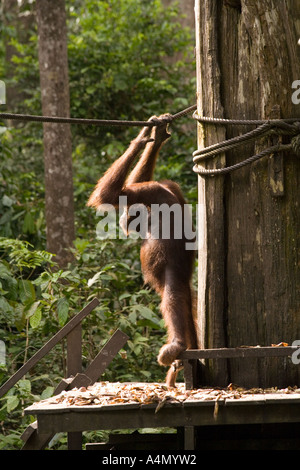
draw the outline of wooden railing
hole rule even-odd
[[[99,299],[95,298],[77,314],[38,351],[14,374],[0,387],[0,398],[6,393],[59,342],[65,338],[67,339],[67,378],[62,379],[55,390],[54,396],[65,390],[69,390],[75,387],[86,387],[96,382],[119,351],[126,343],[129,337],[121,331],[117,330],[96,356],[87,368],[83,372],[82,367],[82,320],[95,308],[99,305]],[[178,357],[183,361],[185,385],[187,389],[197,388],[201,374],[200,370],[202,366],[200,361],[206,359],[253,358],[279,357],[290,356],[299,349],[299,346],[293,346],[273,347],[250,347],[222,348],[195,350],[187,350]],[[33,422],[24,432],[22,438],[25,443],[23,447],[24,450],[33,450],[45,448],[54,435],[38,433],[37,422]],[[68,446],[69,450],[80,448],[82,440],[82,432],[68,432]]]
[[[183,362],[184,368],[185,385],[187,389],[197,388],[199,385],[199,380],[201,383],[201,365],[199,361],[208,359],[213,360],[221,359],[248,358],[288,357],[292,356],[300,347],[298,346],[281,346],[276,346],[263,347],[257,346],[247,346],[232,348],[197,349],[184,351],[179,357]]]
[[[0,397],[6,393],[48,353],[59,342],[65,338],[67,339],[67,378],[62,379],[54,391],[54,396],[65,390],[71,389],[75,387],[86,387],[98,380],[115,356],[128,340],[128,336],[119,330],[115,332],[86,369],[82,372],[82,327],[81,322],[93,309],[99,305],[99,299],[95,298],[76,315],[60,330],[39,350],[14,374],[0,387]],[[37,422],[34,422],[27,427],[22,436],[24,443],[23,450],[35,450],[45,448],[53,436],[49,434],[45,435],[38,433]],[[82,438],[82,433],[68,433],[68,449],[79,449]]]

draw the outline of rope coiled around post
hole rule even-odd
[[[258,127],[250,132],[196,151],[193,154],[193,160],[195,164],[193,170],[200,175],[205,176],[212,176],[226,174],[239,169],[256,161],[266,156],[283,151],[292,150],[300,157],[300,119],[292,118],[283,120],[279,119],[273,120],[234,120],[215,118],[199,117],[195,111],[192,117],[200,122],[223,125],[227,124],[240,125],[254,125]],[[214,169],[207,169],[199,166],[199,163],[209,159],[212,159],[221,154],[229,150],[236,148],[241,145],[269,135],[286,135],[294,137],[289,145],[278,144],[268,148],[257,154],[243,161],[229,167]]]

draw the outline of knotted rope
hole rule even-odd
[[[252,163],[268,155],[283,151],[292,150],[300,157],[300,119],[293,118],[281,120],[282,119],[270,120],[232,120],[215,118],[199,117],[195,111],[192,117],[200,122],[223,125],[227,124],[240,125],[255,125],[259,127],[247,133],[233,138],[193,152],[193,160],[195,164],[193,170],[197,173],[203,176],[212,176],[225,174],[234,171]],[[229,167],[214,169],[207,169],[199,166],[199,163],[209,159],[212,159],[227,151],[269,135],[289,136],[293,137],[290,144],[284,145],[280,143],[270,147],[257,154],[243,161]]]

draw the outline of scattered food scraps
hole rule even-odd
[[[175,388],[169,388],[165,385],[160,383],[123,383],[97,382],[91,386],[78,388],[67,391],[64,391],[57,395],[41,401],[33,405],[38,407],[51,405],[74,406],[88,406],[95,405],[99,406],[129,404],[137,404],[141,405],[156,404],[156,413],[168,403],[184,403],[186,400],[191,401],[205,401],[210,400],[215,402],[215,416],[218,413],[219,401],[225,401],[229,399],[237,400],[251,395],[266,394],[283,394],[300,393],[300,389],[296,387],[289,387],[284,389],[270,388],[266,389],[256,388],[246,389],[230,384],[225,388],[206,388],[186,390],[184,383],[178,383]]]

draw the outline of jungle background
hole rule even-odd
[[[96,235],[97,215],[86,207],[87,200],[96,182],[106,169],[126,148],[139,129],[133,128],[71,126],[74,199],[75,239],[71,248],[73,261],[62,268],[56,264],[55,255],[46,250],[45,192],[43,150],[43,126],[38,123],[5,122],[0,123],[0,336],[5,345],[5,363],[0,364],[0,385],[4,382],[73,316],[95,296],[101,303],[83,322],[83,363],[88,364],[118,327],[131,338],[100,379],[110,381],[163,381],[166,371],[157,364],[156,356],[165,339],[165,331],[159,308],[159,300],[155,293],[143,284],[139,259],[140,240],[98,240]],[[71,117],[107,119],[145,120],[154,114],[175,113],[195,103],[194,52],[193,26],[184,17],[179,3],[157,0],[146,1],[138,0],[66,0],[70,102]],[[42,115],[35,7],[35,1],[1,0],[0,77],[7,86],[6,105],[1,105],[2,112]],[[20,436],[31,418],[23,415],[23,409],[34,402],[52,395],[54,388],[66,372],[66,345],[63,341],[7,393],[0,401],[0,449],[16,449],[22,446]],[[156,169],[156,179],[172,179],[180,184],[189,203],[197,204],[197,181],[192,169],[192,154],[196,146],[196,126],[188,116],[172,124],[172,136],[161,152]],[[65,448],[65,436],[59,436],[51,444],[52,448]],[[190,6],[185,6],[184,12],[191,16]]]

